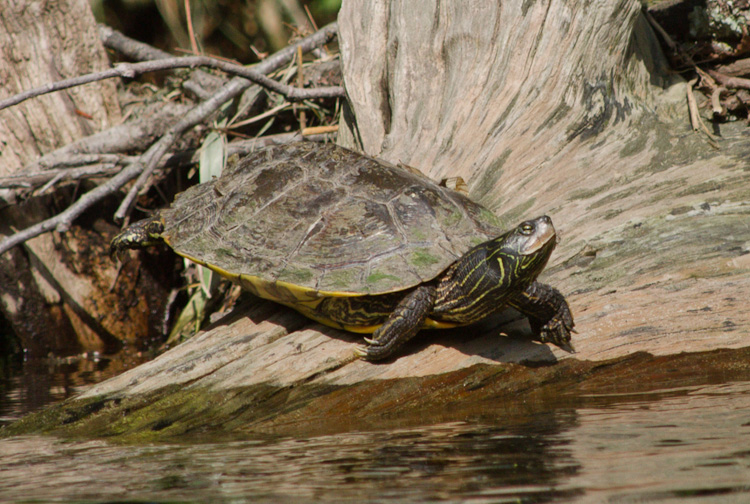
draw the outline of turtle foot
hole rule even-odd
[[[551,343],[570,353],[576,353],[571,341],[571,333],[575,331],[573,329],[574,323],[569,310],[562,310],[550,320],[539,328],[538,332],[541,342],[546,343]]]

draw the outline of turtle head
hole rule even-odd
[[[550,218],[546,215],[530,220],[524,221],[516,227],[488,243],[489,249],[493,251],[489,256],[497,259],[490,267],[499,269],[500,277],[505,285],[526,285],[535,280],[544,268],[557,242],[556,232]]]
[[[162,241],[161,233],[164,229],[164,223],[159,214],[150,218],[139,221],[126,228],[112,239],[110,246],[110,258],[119,258],[124,251],[128,249],[134,249],[147,247],[153,245]]]

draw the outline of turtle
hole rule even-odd
[[[552,220],[546,215],[525,221],[507,231],[493,213],[461,193],[443,186],[409,167],[393,165],[334,144],[296,143],[266,147],[231,161],[219,178],[194,186],[177,195],[172,205],[124,229],[111,241],[111,255],[118,256],[125,250],[164,242],[179,255],[207,267],[262,298],[286,305],[325,325],[357,333],[373,334],[354,350],[363,359],[374,361],[389,357],[421,329],[455,327],[474,323],[507,307],[515,308],[528,318],[535,339],[574,352],[570,339],[575,324],[567,300],[558,290],[537,280],[558,240]]]

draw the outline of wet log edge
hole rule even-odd
[[[348,386],[300,383],[277,387],[266,383],[221,391],[172,385],[147,394],[124,397],[114,394],[67,401],[28,416],[0,431],[0,437],[36,434],[45,434],[75,439],[102,438],[114,443],[186,442],[252,439],[273,437],[326,435],[354,431],[390,429],[459,421],[480,424],[515,424],[527,421],[535,414],[562,409],[590,408],[686,394],[696,386],[750,380],[750,348],[660,356],[656,357],[644,352],[599,362],[566,359],[554,365],[507,364],[499,366],[481,364],[447,373],[422,377],[367,381]]]

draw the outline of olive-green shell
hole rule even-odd
[[[179,254],[207,265],[255,291],[262,287],[266,297],[284,302],[296,297],[268,291],[286,286],[310,296],[379,294],[405,289],[434,278],[473,246],[502,233],[497,217],[461,194],[441,186],[421,175],[331,144],[297,143],[265,148],[244,157],[229,166],[219,179],[193,187],[179,195],[171,207],[160,213],[165,226],[162,236]]]

